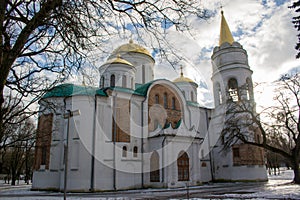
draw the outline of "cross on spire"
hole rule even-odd
[[[183,76],[183,66],[181,64],[180,68],[181,72],[180,74],[182,78]]]

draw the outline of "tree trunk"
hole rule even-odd
[[[299,162],[297,163],[295,163],[294,168],[294,177],[293,182],[296,184],[300,184],[300,175],[299,166]]]
[[[16,185],[16,177],[13,173],[12,176],[11,185]]]

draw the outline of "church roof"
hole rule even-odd
[[[139,45],[134,43],[132,39],[131,40],[130,38],[129,43],[125,44],[122,45],[113,51],[111,57],[117,55],[117,54],[121,54],[122,55],[124,53],[130,52],[139,53],[147,55],[152,58],[152,56],[149,51],[145,48]]]
[[[62,84],[54,87],[43,96],[42,98],[57,97],[62,97],[79,96],[83,95],[84,96],[95,96],[93,95],[107,96],[105,92],[104,91],[99,89],[96,87],[76,85],[67,83],[68,84]]]
[[[158,80],[154,80],[152,81],[151,81],[145,84],[142,84],[138,86],[137,87],[134,92],[134,94],[144,96],[146,96],[147,92],[149,88],[152,84],[154,82]]]
[[[189,78],[184,76],[183,73],[183,69],[181,66],[181,70],[180,77],[175,79],[175,80],[172,81],[175,83],[190,83],[198,85],[193,80]]]
[[[221,16],[222,14],[221,21],[220,36],[219,41],[219,45],[220,47],[223,43],[228,42],[230,44],[232,44],[234,41],[233,37],[228,25],[224,16],[224,14],[222,10],[221,12]]]
[[[124,64],[129,66],[134,67],[131,63],[126,60],[122,59],[119,53],[118,56],[115,58],[110,59],[104,63],[104,65],[109,64]]]
[[[194,83],[194,81],[192,79],[185,77],[182,75],[180,77],[175,79],[176,80],[173,80],[174,83],[183,82],[187,82]]]

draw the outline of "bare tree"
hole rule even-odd
[[[25,173],[26,182],[30,179],[31,175],[30,176],[33,163],[33,159],[34,155],[32,154],[35,143],[35,126],[33,122],[30,118],[27,118],[21,122],[17,124],[11,124],[5,127],[6,136],[4,142],[1,144],[2,146],[0,153],[1,153],[1,164],[2,168],[1,171],[7,173],[8,177],[11,177],[11,184],[15,185],[21,174]]]
[[[249,101],[243,100],[235,102],[229,101],[227,105],[227,116],[224,128],[222,132],[223,138],[226,138],[225,145],[226,147],[230,147],[235,144],[240,142],[263,148],[270,152],[278,154],[287,160],[291,165],[294,171],[294,183],[300,184],[299,164],[300,156],[300,77],[299,73],[294,75],[284,75],[276,84],[276,95],[274,99],[275,105],[264,109],[261,113],[257,113],[254,108],[255,105]]]
[[[163,45],[163,24],[167,24],[176,27],[176,30],[183,31],[189,29],[188,20],[189,15],[198,18],[206,18],[206,12],[202,7],[199,1],[195,0],[169,0],[165,1],[153,0],[144,1],[128,0],[104,0],[100,1],[86,0],[67,1],[65,0],[43,0],[39,1],[33,0],[22,1],[6,0],[0,0],[0,30],[1,34],[0,57],[0,140],[3,133],[3,118],[5,111],[3,106],[6,91],[13,91],[13,95],[20,95],[26,97],[30,97],[34,99],[23,106],[27,107],[40,98],[42,94],[58,82],[65,80],[71,73],[81,68],[83,64],[88,64],[91,55],[89,53],[96,49],[101,50],[102,44],[112,36],[120,34],[125,30],[137,33],[142,30],[152,36],[152,39],[156,39],[162,48]]]

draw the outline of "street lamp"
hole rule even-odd
[[[70,118],[74,116],[80,115],[80,110],[78,110],[72,111],[68,110],[66,111],[68,112],[63,115],[64,119],[68,119],[67,124],[67,130],[66,143],[64,145],[64,161],[65,165],[64,172],[64,200],[66,200],[67,181],[68,162],[68,154],[69,138],[69,130]]]

